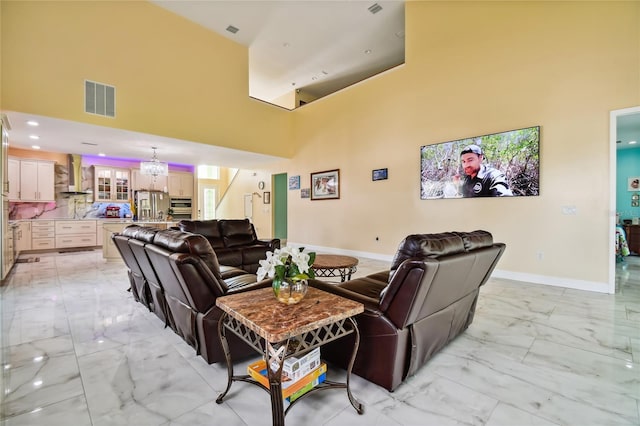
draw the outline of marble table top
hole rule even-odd
[[[362,304],[309,286],[306,296],[298,304],[287,305],[277,301],[271,288],[266,288],[220,297],[216,301],[217,306],[244,325],[269,342],[280,342],[287,339],[358,314],[365,310]]]
[[[317,254],[312,268],[326,269],[335,268],[333,269],[342,268],[349,268],[358,265],[359,262],[357,258],[349,256],[342,255],[324,254]]]

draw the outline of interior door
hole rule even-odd
[[[273,232],[274,238],[279,238],[283,243],[286,241],[288,234],[287,225],[288,219],[287,215],[288,193],[288,180],[287,173],[277,174],[272,176],[273,195],[272,199],[273,205]]]

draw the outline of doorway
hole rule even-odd
[[[217,195],[217,185],[207,184],[199,184],[199,196],[200,204],[198,213],[198,220],[207,220],[216,219]]]
[[[283,243],[286,242],[288,229],[287,228],[288,217],[287,214],[287,205],[288,201],[287,197],[288,185],[288,180],[287,173],[281,173],[272,176],[273,192],[273,234],[274,238],[279,238]]]
[[[632,116],[637,116],[640,121],[640,106],[611,111],[610,116],[610,191],[609,238],[609,285],[608,292],[614,295],[616,284],[616,259],[615,244],[617,201],[617,183],[618,177],[617,156],[618,140],[620,140],[619,129],[620,122]]]

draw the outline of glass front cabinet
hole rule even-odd
[[[128,202],[130,198],[130,171],[127,169],[122,169],[116,168],[95,166],[94,174],[95,178],[95,182],[94,201]]]

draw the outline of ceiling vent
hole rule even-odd
[[[235,34],[239,31],[239,29],[231,25],[229,25],[226,29],[227,31],[232,33]]]
[[[375,14],[382,10],[382,8],[378,3],[376,3],[372,5],[367,9],[373,14]]]
[[[115,87],[87,80],[85,80],[85,112],[108,117],[115,117],[115,95],[116,89]]]

